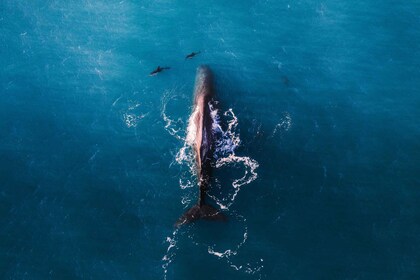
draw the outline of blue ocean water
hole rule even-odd
[[[10,0],[1,0],[0,8],[0,279],[420,279],[420,1],[305,1],[214,1]],[[200,64],[208,64],[214,72],[219,106],[220,126],[228,149],[220,154],[210,195],[215,206],[222,207],[229,218],[228,223],[200,222],[175,230],[172,224],[197,198],[196,178],[191,166],[191,150],[185,145],[196,69]],[[159,65],[172,68],[153,77],[147,75]],[[193,51],[202,51],[193,60],[183,58]]]

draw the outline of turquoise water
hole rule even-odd
[[[420,2],[416,1],[201,1],[127,1],[1,0],[0,5],[0,250],[0,279],[420,279],[420,94]],[[215,75],[221,129],[227,149],[218,151],[219,158],[210,195],[215,206],[222,207],[229,218],[227,223],[200,222],[174,230],[173,223],[198,198],[195,175],[191,168],[192,154],[185,140],[192,103],[195,69],[202,64],[209,64]],[[147,75],[159,65],[172,68],[153,77]],[[193,51],[202,51],[193,60],[183,58]]]

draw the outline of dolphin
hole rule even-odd
[[[159,66],[148,75],[150,76],[154,76],[158,74],[158,73],[164,71],[162,70],[167,70],[171,68],[169,67],[161,67]]]
[[[196,54],[196,52],[192,52],[192,53],[187,55],[185,58],[186,59],[191,59],[195,56],[201,53],[201,51],[197,52]]]
[[[214,136],[212,130],[213,120],[210,107],[214,101],[213,78],[209,67],[205,66],[199,66],[197,70],[195,83],[193,111],[190,120],[189,127],[194,131],[189,131],[194,137],[192,145],[194,151],[198,178],[199,194],[197,204],[192,207],[183,214],[175,224],[176,227],[192,222],[199,219],[218,220],[226,220],[226,217],[220,211],[205,202],[206,193],[208,189],[210,179],[213,160],[214,140]]]

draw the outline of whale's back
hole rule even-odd
[[[211,159],[211,154],[213,142],[212,127],[212,123],[213,121],[211,115],[210,104],[214,95],[212,81],[212,75],[210,69],[206,66],[200,66],[197,70],[196,77],[194,95],[194,110],[193,114],[195,114],[194,119],[196,131],[194,147],[195,146],[197,164],[199,169],[203,171],[203,165]]]

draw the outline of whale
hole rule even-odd
[[[211,177],[212,166],[214,162],[214,155],[215,137],[212,129],[214,120],[211,115],[211,109],[215,104],[215,97],[212,72],[208,66],[202,65],[197,68],[193,100],[193,107],[188,126],[189,129],[187,138],[192,138],[191,143],[195,156],[195,165],[197,170],[198,188],[198,199],[197,203],[185,212],[178,220],[175,224],[176,227],[193,222],[200,219],[213,220],[218,220],[227,221],[226,216],[206,201],[206,194],[209,188]]]

